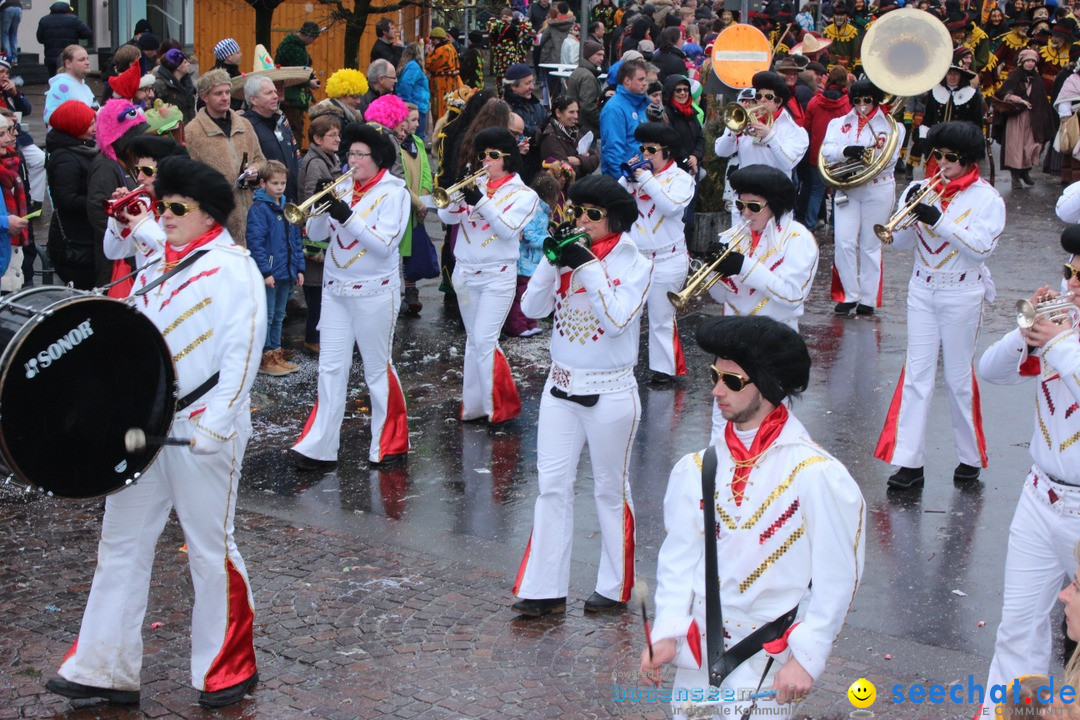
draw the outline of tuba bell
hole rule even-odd
[[[941,81],[948,70],[952,56],[952,38],[944,23],[928,12],[910,8],[892,11],[870,23],[862,43],[862,62],[865,74],[875,85],[889,95],[882,104],[898,108],[905,98],[922,94]],[[881,148],[872,148],[862,157],[828,165],[819,150],[818,164],[825,182],[836,189],[847,189],[860,186],[876,177],[891,161],[899,142],[899,127],[890,110],[885,116],[889,127],[888,136]]]

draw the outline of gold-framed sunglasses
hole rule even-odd
[[[748,385],[753,383],[749,378],[737,373],[719,370],[715,365],[710,365],[710,376],[714,385],[722,381],[727,388],[734,392],[740,392]]]
[[[486,150],[479,153],[480,159],[488,158],[486,159],[496,160],[509,157],[510,153],[494,150]]]
[[[584,215],[592,222],[599,222],[607,216],[607,211],[601,208],[591,207],[585,207],[574,204],[569,204],[568,209],[575,219],[577,219]]]
[[[930,153],[937,161],[945,160],[951,163],[960,163],[960,154],[953,152],[945,152],[935,149]]]
[[[754,201],[748,202],[744,202],[740,200],[735,200],[735,207],[739,213],[748,208],[752,214],[758,214],[767,207],[767,203]]]
[[[1074,277],[1078,277],[1080,280],[1080,270],[1073,267],[1069,264],[1063,264],[1063,276],[1066,282],[1070,281]]]
[[[156,172],[156,166],[136,165],[135,168],[137,173],[141,173],[147,177],[153,177]]]
[[[643,144],[639,146],[639,151],[642,153],[648,153],[653,154],[657,153],[666,148],[666,146],[651,144]]]
[[[197,202],[191,205],[177,201],[168,202],[159,200],[155,205],[158,215],[163,215],[167,209],[173,216],[180,218],[186,216],[189,212],[201,208]]]

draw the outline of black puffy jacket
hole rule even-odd
[[[50,13],[40,19],[36,33],[36,38],[44,47],[43,55],[46,60],[57,62],[65,47],[72,44],[77,44],[80,39],[92,39],[92,30],[71,11],[71,7],[68,2],[59,1],[50,5]]]
[[[87,219],[87,203],[90,166],[99,152],[93,140],[81,140],[52,128],[47,134],[45,143],[47,183],[49,193],[54,210],[49,230],[48,251],[52,263],[63,276],[66,269],[93,271],[95,263],[94,245],[100,242]]]

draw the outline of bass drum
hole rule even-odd
[[[134,482],[154,460],[161,447],[152,445],[132,454],[125,449],[124,436],[130,428],[142,428],[148,436],[167,436],[175,413],[177,389],[175,368],[165,339],[153,323],[127,303],[65,287],[45,286],[27,289],[0,301],[0,460],[8,480],[64,498],[90,498],[110,494]]]

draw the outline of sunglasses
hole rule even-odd
[[[775,101],[777,96],[773,93],[765,92],[759,92],[754,94],[754,99],[759,101],[763,100],[768,101]]]
[[[666,146],[656,145],[646,145],[644,144],[639,146],[639,152],[644,153],[655,154],[666,148]]]
[[[1070,281],[1074,277],[1080,278],[1080,269],[1073,268],[1070,264],[1063,264],[1063,276],[1066,281]]]
[[[870,105],[875,104],[875,99],[871,96],[863,96],[861,97],[852,98],[851,101],[854,104],[866,104]]]
[[[479,158],[481,159],[488,158],[486,159],[496,160],[509,157],[510,153],[494,150],[487,150],[479,153]]]
[[[599,222],[607,216],[607,211],[603,209],[594,207],[587,207],[571,204],[568,209],[575,219],[577,219],[584,215],[592,222]]]
[[[748,385],[753,383],[750,379],[737,373],[722,371],[715,367],[715,365],[710,365],[710,374],[713,385],[722,381],[727,388],[734,392],[740,392]]]
[[[153,166],[136,165],[135,168],[137,172],[142,174],[147,177],[152,177],[155,175],[157,167]]]
[[[736,199],[735,204],[737,211],[741,213],[745,209],[749,209],[752,214],[757,214],[767,207],[767,203],[754,201],[748,202],[744,202]]]
[[[956,163],[960,162],[960,155],[954,152],[944,152],[940,150],[934,150],[930,153],[937,161],[945,160],[951,163]]]
[[[673,92],[673,94],[687,94],[691,91],[688,88],[684,87],[677,87]]]
[[[199,209],[199,204],[197,203],[190,205],[176,201],[169,202],[161,201],[157,201],[155,205],[157,212],[159,216],[164,214],[167,209],[174,217],[180,218],[187,215],[190,211]]]

